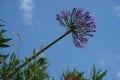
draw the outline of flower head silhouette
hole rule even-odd
[[[60,24],[61,25],[67,28],[67,30],[72,30],[72,33],[73,41],[76,47],[78,47],[83,48],[84,46],[88,41],[88,37],[93,37],[93,36],[92,32],[96,32],[95,27],[96,29],[96,26],[94,16],[93,18],[90,14],[90,12],[86,11],[88,12],[83,12],[85,11],[81,8],[76,8],[78,7],[74,8],[73,8],[72,12],[65,10],[63,10],[55,16],[57,16],[56,20],[57,18],[57,22],[58,20]]]

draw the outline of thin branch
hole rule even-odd
[[[68,31],[64,34],[51,43],[37,53],[33,55],[33,56],[28,59],[22,64],[13,70],[9,76],[8,77],[12,76],[13,75],[18,71],[25,66],[39,55],[53,45],[63,38],[67,35],[73,31],[71,30]],[[39,61],[38,59],[37,64]]]

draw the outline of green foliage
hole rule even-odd
[[[75,71],[70,71],[68,70],[64,73],[63,74],[62,80],[103,80],[103,79],[105,76],[107,72],[107,70],[102,72],[102,70],[97,69],[94,65],[91,73],[91,78],[85,78],[84,76],[84,72],[80,72],[75,69],[73,70]]]
[[[64,74],[63,72],[63,79],[66,80],[86,80],[83,75],[84,73],[85,72],[80,72],[75,69],[73,70],[75,71],[71,71],[67,70]]]
[[[39,61],[36,59],[34,59],[34,61],[28,64],[26,64],[28,65],[24,67],[15,73],[14,75],[10,76],[9,75],[13,72],[15,68],[19,66],[21,63],[22,65],[22,60],[20,60],[17,56],[16,58],[16,54],[13,52],[11,55],[9,52],[9,55],[5,55],[2,53],[0,53],[0,80],[42,80],[49,79],[49,76],[47,72],[48,64],[47,59],[44,57],[38,57],[40,58]],[[5,30],[1,28],[5,25],[1,24],[0,25],[0,47],[1,49],[4,48],[10,47],[7,42],[8,42],[12,39],[10,38],[5,38],[3,34],[8,30]],[[36,52],[34,49],[33,54],[33,55],[37,53]],[[1,22],[1,18],[0,20]]]
[[[3,53],[0,53],[0,79],[6,80],[13,79],[17,79],[15,78],[21,76],[18,74],[22,71],[18,71],[14,76],[15,77],[8,77],[8,76],[13,69],[20,64],[20,60],[17,58],[16,57],[15,53],[13,53],[10,55],[6,54],[8,55],[4,55]],[[12,39],[10,38],[5,38],[3,34],[8,30],[3,29],[2,27],[6,26],[4,24],[0,24],[0,47],[1,49],[4,48],[10,47],[10,44],[9,46],[7,42],[8,42]],[[4,22],[4,21],[0,19],[0,21]],[[9,57],[9,61],[8,59]]]
[[[40,57],[39,61],[38,62],[35,58],[34,61],[30,63],[27,67],[27,68],[24,69],[24,75],[25,77],[24,76],[25,80],[44,80],[49,78],[49,76],[46,70],[47,70],[48,66],[48,62],[45,60],[48,60],[44,57]],[[33,53],[35,54],[36,52],[34,49]]]
[[[102,80],[105,75],[107,74],[107,70],[102,72],[102,70],[98,69],[97,69],[94,65],[91,73],[92,79],[93,80]]]
[[[6,43],[12,39],[10,38],[5,38],[3,35],[7,30],[2,29],[2,28],[4,25],[5,24],[0,24],[0,48],[5,48],[10,46],[7,44]]]
[[[7,58],[10,56],[3,56],[5,57],[1,56],[0,57],[1,61],[0,68],[0,79],[7,80],[13,79],[14,80],[43,80],[49,78],[49,76],[47,72],[46,71],[46,70],[48,67],[47,63],[46,58],[40,58],[40,60],[38,63],[36,60],[31,63],[26,66],[28,67],[25,67],[25,68],[18,71],[12,76],[8,77],[8,74],[9,76],[11,72],[18,66],[19,66],[21,61],[16,57],[15,53],[12,53],[8,61]]]
[[[4,62],[8,56],[9,55],[4,55],[0,53],[0,63],[1,65],[3,61]]]
[[[12,71],[12,70],[20,64],[20,60],[17,58],[16,57],[15,53],[13,53],[10,55],[10,58],[9,58],[9,56],[4,56],[6,57],[1,61],[0,68],[0,79],[7,80],[14,79],[23,78],[21,76],[22,72],[20,71],[19,71],[13,76],[8,77],[8,76]],[[10,59],[8,60],[7,61],[8,58]]]

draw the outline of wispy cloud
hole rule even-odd
[[[32,23],[33,14],[35,6],[33,0],[20,0],[20,9],[22,12],[23,19],[24,21],[27,25],[31,25]]]
[[[117,14],[120,18],[120,6],[115,6],[114,9],[116,13],[117,11]]]
[[[119,63],[120,60],[120,54],[119,53],[106,53],[106,54],[104,54],[104,56],[100,56],[98,57],[97,63],[100,67],[105,67],[108,66],[109,63],[111,65],[111,64],[115,64],[114,66],[116,66],[117,65],[118,66],[118,64],[115,64],[115,63]],[[120,65],[119,65],[120,66]]]
[[[118,72],[117,75],[120,79],[120,72]]]
[[[102,68],[105,67],[105,61],[103,60],[99,60],[98,63]]]

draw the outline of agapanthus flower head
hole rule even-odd
[[[80,47],[80,48],[84,47],[84,46],[88,41],[88,37],[93,37],[93,36],[92,32],[96,32],[95,28],[96,28],[95,20],[93,16],[90,15],[90,12],[86,11],[88,12],[83,12],[85,11],[81,8],[75,7],[77,8],[73,8],[72,12],[65,10],[63,10],[55,16],[57,16],[56,20],[57,19],[59,21],[60,25],[61,25],[67,28],[67,30],[72,30],[72,33],[73,41],[76,47]]]

